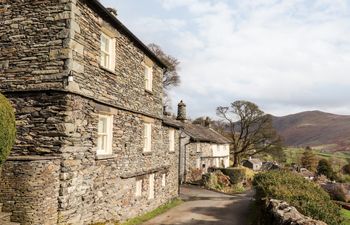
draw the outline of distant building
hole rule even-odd
[[[299,173],[299,174],[305,178],[306,179],[310,180],[314,180],[316,175],[314,172],[307,170],[309,169],[304,168],[300,168]]]
[[[242,163],[243,166],[251,169],[255,171],[257,171],[261,169],[262,167],[262,161],[260,159],[254,158],[249,158],[248,160],[244,160]]]
[[[182,127],[180,134],[180,173],[179,175],[180,183],[191,181],[201,178],[201,174],[207,172],[208,168],[213,167],[222,167],[224,168],[229,167],[229,146],[230,140],[225,137],[213,129],[211,127],[209,120],[206,121],[205,126],[193,124],[187,120],[186,111],[186,105],[182,100],[178,105],[178,111],[177,120],[170,120],[172,119],[164,120],[169,124],[176,124],[180,127]]]

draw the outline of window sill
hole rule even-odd
[[[153,95],[153,91],[145,89],[145,93],[152,95]]]
[[[152,152],[142,152],[142,155],[146,156],[151,155],[152,155]]]
[[[116,159],[117,157],[117,155],[114,155],[111,154],[107,155],[96,155],[96,158],[94,159],[99,160],[103,160]]]
[[[101,65],[101,64],[99,65],[100,69],[101,69],[115,75],[117,75],[116,72]]]

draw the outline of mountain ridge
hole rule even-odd
[[[340,151],[350,150],[348,146],[350,143],[350,115],[341,115],[315,110],[313,111],[306,111],[284,116],[272,116],[273,125],[280,136],[284,139],[284,143],[288,146],[302,147],[309,146],[328,146],[329,150]]]

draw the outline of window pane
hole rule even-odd
[[[98,133],[107,133],[107,118],[100,118],[99,120],[98,129]]]

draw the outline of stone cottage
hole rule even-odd
[[[178,195],[179,145],[179,125],[166,123],[163,119],[162,98],[162,84],[163,74],[166,67],[145,45],[108,10],[98,0],[42,0],[38,1],[0,0],[1,21],[0,32],[0,92],[4,93],[12,102],[16,110],[17,128],[17,141],[10,158],[3,166],[0,185],[0,201],[3,211],[12,213],[10,219],[23,225],[52,225],[59,224],[83,225],[109,221],[122,221],[153,209]]]
[[[186,109],[186,104],[182,101],[178,104],[177,125],[182,127],[180,135],[180,183],[192,181],[200,179],[202,174],[206,172],[211,167],[222,167],[224,168],[229,167],[229,148],[230,140],[219,133],[212,128],[209,121],[206,121],[205,126],[194,124],[187,120]]]
[[[256,158],[252,158],[250,157],[249,159],[245,160],[242,161],[242,165],[245,167],[249,168],[255,171],[257,171],[261,169],[263,164],[263,163],[260,159]]]

